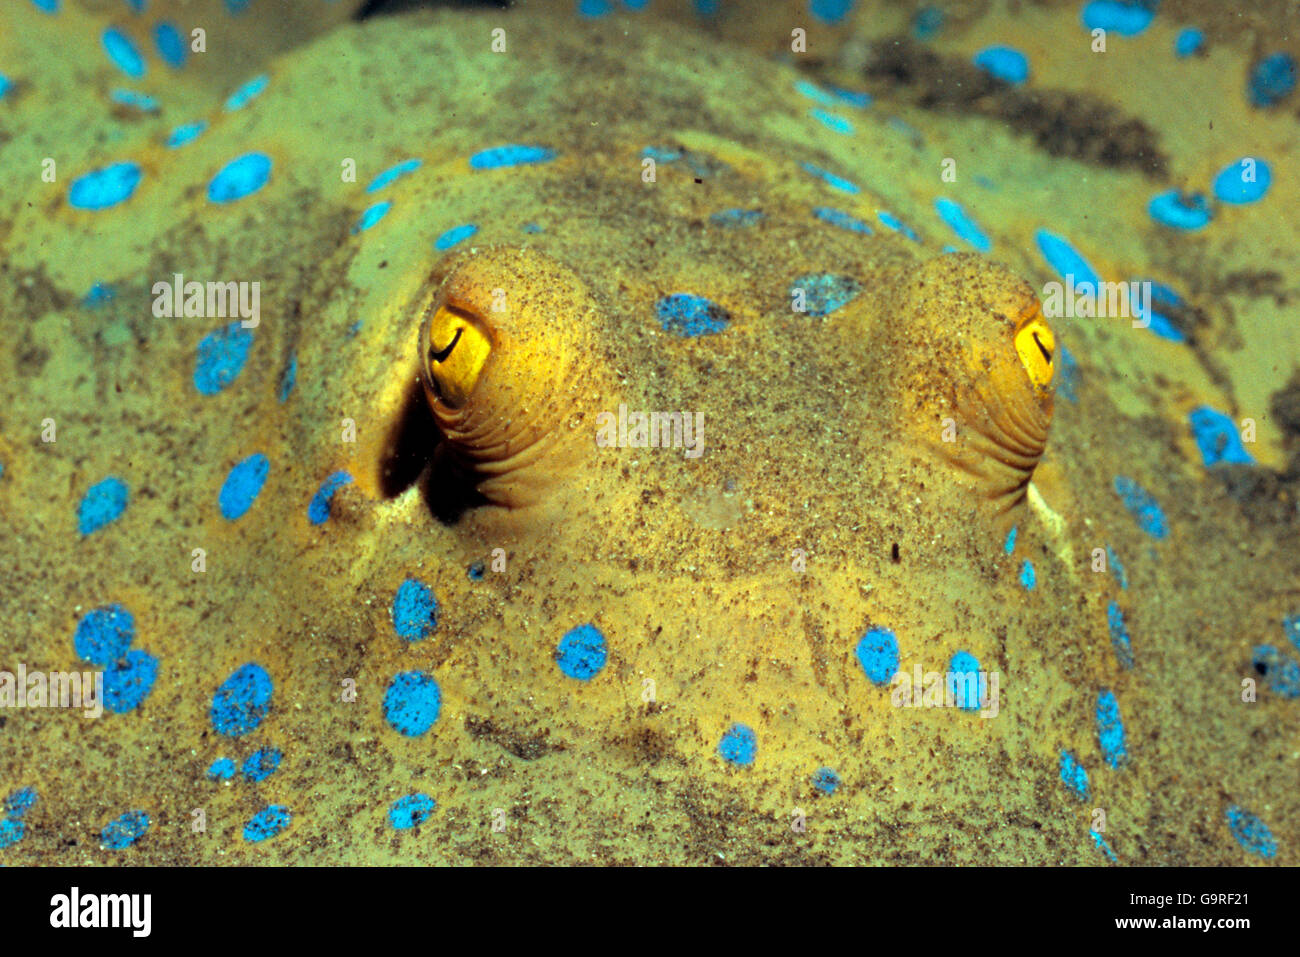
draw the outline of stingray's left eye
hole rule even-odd
[[[492,349],[491,340],[474,316],[455,307],[444,304],[426,318],[421,338],[425,350],[423,368],[426,379],[439,399],[455,409],[463,406],[473,391]]]
[[[1021,362],[1034,386],[1039,389],[1046,389],[1052,381],[1054,366],[1055,346],[1053,333],[1043,317],[1040,309],[1036,308],[1018,323],[1014,336],[1014,345]]]

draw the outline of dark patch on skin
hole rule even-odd
[[[473,738],[490,741],[520,759],[530,761],[544,756],[550,753],[567,750],[566,745],[550,743],[547,731],[530,737],[513,730],[503,727],[491,718],[467,715],[465,719],[465,729]]]
[[[1239,270],[1227,274],[1210,286],[1211,291],[1216,294],[1233,294],[1259,298],[1271,298],[1278,307],[1285,307],[1291,299],[1297,295],[1297,290],[1283,288],[1283,275],[1275,270]]]
[[[1056,89],[1021,89],[996,78],[961,57],[943,56],[902,36],[880,39],[867,47],[860,69],[863,76],[922,108],[942,112],[972,113],[1001,120],[1016,130],[1031,135],[1039,147],[1049,154],[1101,166],[1135,170],[1153,179],[1164,179],[1168,173],[1168,159],[1159,148],[1157,134],[1137,117],[1126,114],[1113,103],[1087,93]]]
[[[1300,528],[1300,456],[1293,456],[1289,465],[1281,471],[1255,465],[1225,463],[1214,466],[1209,473],[1221,481],[1227,494],[1239,505],[1244,516],[1255,526],[1287,527]]]
[[[1291,471],[1300,471],[1300,368],[1296,368],[1286,385],[1273,394],[1270,399],[1270,410],[1275,419],[1282,434],[1283,446],[1291,457]]]

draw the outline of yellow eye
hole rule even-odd
[[[1014,343],[1019,358],[1034,386],[1039,389],[1047,389],[1053,378],[1055,346],[1053,333],[1042,315],[1041,308],[1035,308],[1020,323],[1015,332]]]
[[[441,401],[454,408],[458,408],[466,402],[473,391],[492,348],[491,340],[470,315],[444,304],[426,320],[422,339],[425,349],[424,369],[428,383]]]

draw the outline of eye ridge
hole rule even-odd
[[[463,331],[463,327],[459,327],[456,331],[451,341],[444,349],[437,351],[430,349],[429,356],[430,360],[435,363],[442,363],[451,353],[460,339]]]

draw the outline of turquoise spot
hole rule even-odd
[[[1059,340],[1057,354],[1058,366],[1056,382],[1056,393],[1072,403],[1078,403],[1077,392],[1079,375],[1077,361],[1064,345]]]
[[[147,652],[140,650],[130,650],[124,659],[107,667],[104,672],[104,706],[107,711],[119,714],[126,713],[138,707],[150,693],[156,681],[158,670],[158,659]]]
[[[879,211],[877,215],[881,222],[890,229],[903,235],[907,238],[913,241],[920,242],[919,238],[915,231],[891,213],[884,211]]]
[[[1103,836],[1097,831],[1090,829],[1089,834],[1092,838],[1096,847],[1103,852],[1108,859],[1113,863],[1118,863],[1118,859]]]
[[[1117,582],[1123,590],[1127,590],[1128,586],[1128,578],[1124,567],[1117,554],[1108,543],[1105,547],[1108,565]]]
[[[59,10],[59,0],[32,0],[32,3],[35,8],[47,14],[56,14]]]
[[[1143,317],[1140,299],[1130,291],[1130,301],[1133,314],[1149,321],[1148,329],[1154,334],[1173,342],[1184,342],[1187,338],[1166,314],[1172,310],[1180,308],[1183,304],[1183,299],[1174,289],[1160,283],[1151,282],[1151,300],[1149,313]]]
[[[1213,182],[1213,192],[1218,199],[1224,202],[1234,204],[1246,204],[1256,202],[1264,197],[1271,185],[1271,168],[1265,160],[1253,157],[1244,157],[1220,171]]]
[[[989,252],[991,248],[991,241],[961,205],[944,197],[935,200],[935,207],[941,218],[960,237],[980,252]]]
[[[103,828],[101,834],[101,845],[105,850],[122,850],[138,842],[148,831],[150,824],[149,815],[143,811],[137,810],[124,813]]]
[[[1045,260],[1065,279],[1074,282],[1077,290],[1081,283],[1090,283],[1094,292],[1099,288],[1100,278],[1088,262],[1063,238],[1044,230],[1039,230],[1036,234],[1036,242]]]
[[[865,675],[874,685],[887,685],[898,670],[899,660],[899,648],[896,637],[891,631],[881,628],[872,628],[865,633],[859,641],[855,650],[856,657]]]
[[[253,782],[259,782],[270,776],[278,767],[282,759],[282,754],[278,749],[270,748],[261,748],[249,755],[242,765],[242,772],[245,778]]]
[[[1036,574],[1032,561],[1026,560],[1023,563],[1020,576],[1020,582],[1025,589],[1031,590],[1036,586]]]
[[[849,135],[854,133],[854,126],[850,121],[844,118],[820,109],[810,110],[810,115],[831,130],[840,134]]]
[[[1266,859],[1275,857],[1277,846],[1269,828],[1259,817],[1234,804],[1226,809],[1225,816],[1232,835],[1247,852]]]
[[[703,18],[713,17],[716,14],[720,4],[720,0],[693,0],[693,4],[696,14]]]
[[[215,203],[225,203],[239,200],[260,190],[269,179],[273,164],[270,157],[262,153],[247,153],[233,160],[220,170],[209,183],[208,192],[208,199]]]
[[[1090,793],[1087,773],[1074,754],[1068,751],[1061,751],[1060,756],[1060,777],[1067,789],[1080,801],[1087,801]]]
[[[545,147],[513,144],[483,150],[471,156],[469,162],[470,167],[475,170],[485,170],[505,168],[528,164],[547,162],[555,158],[555,152]]]
[[[386,721],[400,734],[410,737],[418,736],[428,731],[439,716],[441,704],[440,688],[433,677],[423,672],[409,671],[396,674],[390,683],[383,700],[383,710]]]
[[[816,85],[806,80],[800,79],[794,83],[795,90],[801,94],[825,106],[834,107],[838,105],[836,98]]]
[[[1155,196],[1148,205],[1148,213],[1154,221],[1167,227],[1187,231],[1194,231],[1204,228],[1214,217],[1203,194],[1185,194],[1178,190],[1172,190]]]
[[[82,617],[77,626],[74,635],[74,649],[81,660],[106,667],[125,656],[134,639],[135,627],[133,616],[119,604],[113,604],[92,610]]]
[[[1164,513],[1154,498],[1134,481],[1124,476],[1115,476],[1114,487],[1116,493],[1142,530],[1156,539],[1164,539],[1168,533],[1168,527]]]
[[[207,334],[198,344],[193,379],[195,387],[200,394],[207,396],[218,394],[235,380],[243,370],[249,356],[253,340],[252,330],[243,327],[242,321],[234,321]]]
[[[1128,763],[1124,726],[1120,713],[1117,700],[1111,691],[1103,690],[1098,695],[1096,707],[1096,720],[1099,743],[1103,758],[1111,768],[1120,769]]]
[[[1252,70],[1248,90],[1251,103],[1258,107],[1272,106],[1290,94],[1296,86],[1297,71],[1296,60],[1287,52],[1276,52],[1260,60]]]
[[[207,778],[214,781],[221,780],[229,780],[233,778],[236,772],[236,766],[233,760],[226,758],[220,758],[213,761],[206,773]]]
[[[1236,426],[1229,417],[1206,406],[1200,406],[1189,413],[1189,423],[1205,466],[1210,467],[1221,463],[1254,464],[1254,460],[1244,448]]]
[[[241,666],[222,683],[214,694],[210,710],[210,719],[215,730],[220,734],[236,737],[249,733],[257,728],[269,712],[273,689],[273,682],[266,670],[256,663],[250,662]]]
[[[833,188],[846,193],[853,194],[859,193],[860,189],[857,185],[822,168],[806,162],[801,162],[800,166],[807,173],[821,179]]]
[[[912,33],[915,38],[921,40],[931,39],[940,29],[944,20],[944,14],[942,10],[933,6],[926,6],[917,10],[912,21]]]
[[[261,94],[269,84],[269,75],[261,74],[246,82],[228,97],[224,105],[224,109],[229,112],[241,109]]]
[[[1134,665],[1134,661],[1131,643],[1122,611],[1116,602],[1112,601],[1108,604],[1107,614],[1108,626],[1115,655],[1120,667],[1126,670],[1131,669]]]
[[[796,309],[802,301],[802,311],[811,316],[822,317],[848,304],[860,294],[862,287],[856,279],[850,276],[825,273],[813,273],[800,276],[793,280],[788,293]]]
[[[1300,613],[1287,616],[1283,619],[1282,624],[1283,631],[1294,647],[1300,652]]]
[[[78,510],[78,524],[80,532],[84,537],[106,526],[120,517],[127,507],[129,494],[127,484],[119,478],[111,476],[102,480],[89,488],[80,503]]]
[[[715,225],[726,227],[741,227],[755,225],[765,220],[765,216],[760,210],[733,209],[727,209],[711,214],[709,221]]]
[[[1122,2],[1118,0],[1095,0],[1085,6],[1081,14],[1082,23],[1090,30],[1099,29],[1117,33],[1122,36],[1136,36],[1147,29],[1155,15],[1154,3],[1144,3]]]
[[[109,302],[116,298],[116,289],[112,285],[100,281],[96,281],[86,295],[81,299],[81,306],[88,308],[96,308]]]
[[[439,606],[431,589],[424,583],[409,577],[397,588],[391,610],[394,627],[397,636],[407,641],[419,641],[432,634],[437,627],[439,616]]]
[[[434,245],[437,250],[442,251],[448,250],[465,240],[475,235],[480,227],[473,223],[467,223],[452,228],[442,233],[435,241]]]
[[[111,207],[130,198],[142,178],[141,168],[133,162],[122,162],[87,173],[72,182],[69,192],[69,204],[75,208],[96,211]]]
[[[256,843],[275,836],[283,831],[291,823],[292,815],[288,808],[282,805],[271,805],[254,815],[246,824],[242,833],[244,840],[251,843]]]
[[[105,51],[114,64],[127,75],[133,78],[142,78],[147,70],[144,61],[131,39],[116,28],[110,27],[103,32],[101,39]]]
[[[833,794],[841,784],[841,779],[837,772],[828,767],[821,767],[814,774],[812,778],[813,786],[819,791],[828,795]]]
[[[308,508],[308,518],[312,525],[321,525],[328,520],[330,516],[331,499],[336,491],[343,486],[353,481],[352,475],[345,471],[336,471],[325,480],[310,501]]]
[[[1004,544],[1004,550],[1005,554],[1009,555],[1013,553],[1015,546],[1018,530],[1018,526],[1013,526],[1008,534]]]
[[[1204,45],[1204,33],[1199,29],[1192,26],[1181,31],[1175,39],[1175,53],[1178,58],[1185,58],[1191,56],[1201,51]]]
[[[685,293],[676,293],[658,300],[656,304],[656,315],[664,331],[686,337],[693,337],[720,332],[726,328],[730,320],[729,314],[719,305],[705,298]]]
[[[219,505],[222,515],[228,520],[233,521],[243,516],[252,506],[262,489],[269,471],[269,461],[266,456],[256,452],[237,464],[230,471],[219,493]]]
[[[839,24],[844,18],[854,7],[856,0],[810,0],[809,7],[811,13],[816,19],[828,24]]]
[[[987,679],[980,671],[978,659],[968,651],[960,650],[952,656],[946,678],[946,689],[948,697],[962,710],[978,711],[982,700],[988,700]]]
[[[207,125],[205,121],[197,121],[192,123],[181,125],[172,130],[164,144],[169,148],[178,148],[190,142],[199,136],[206,129]]]
[[[1022,85],[1029,77],[1029,63],[1025,55],[1018,50],[1005,46],[994,46],[983,49],[974,56],[973,61],[975,65],[996,78],[1012,85]]]
[[[613,8],[609,0],[578,0],[577,7],[579,15],[586,17],[595,18],[603,17],[611,12]]]
[[[664,148],[652,147],[645,147],[642,152],[643,157],[652,159],[657,163],[672,163],[682,158],[683,151]]]
[[[159,55],[169,66],[178,69],[184,67],[188,54],[188,48],[180,32],[172,23],[163,21],[156,24],[153,30],[154,43]]]
[[[867,235],[872,235],[873,231],[867,223],[840,210],[828,207],[813,207],[813,214],[818,218],[842,229]]]
[[[421,824],[430,817],[436,807],[436,802],[428,795],[421,793],[414,793],[398,799],[391,804],[388,815],[391,826],[398,830],[410,829]]]
[[[2,73],[0,73],[0,99],[3,99],[6,94],[13,84],[8,77]]]
[[[6,797],[1,806],[7,816],[21,818],[36,804],[38,799],[36,791],[30,787],[22,787],[12,792]]]
[[[539,234],[544,231],[542,226],[535,222],[528,222],[523,224],[521,228],[525,233],[534,234]]]
[[[418,159],[408,159],[388,168],[377,175],[366,189],[368,193],[377,191],[389,185],[398,179],[420,168],[422,161]]]
[[[382,201],[367,208],[352,229],[352,233],[356,234],[367,230],[383,219],[392,207],[392,201]]]
[[[297,367],[296,353],[290,353],[288,360],[281,374],[277,389],[277,398],[281,403],[286,402],[296,383]]]
[[[116,103],[145,112],[156,112],[160,109],[157,100],[146,94],[133,90],[118,88],[110,92],[110,99]]]
[[[873,98],[867,92],[849,90],[837,87],[831,87],[830,91],[836,98],[842,102],[860,109],[868,107],[873,102]]]
[[[607,649],[605,637],[594,625],[588,623],[576,627],[567,632],[559,642],[555,651],[555,660],[562,673],[568,677],[587,682],[603,669],[607,660]]]
[[[10,847],[22,839],[25,834],[25,823],[21,818],[7,817],[0,820],[0,849]]]
[[[1293,699],[1300,698],[1300,663],[1284,655],[1273,645],[1261,645],[1254,647],[1252,655],[1252,665],[1256,672],[1265,678],[1267,690],[1285,699]]]
[[[755,731],[747,725],[735,723],[722,735],[717,748],[717,753],[727,763],[739,766],[751,765],[755,759],[757,751],[757,740]]]

